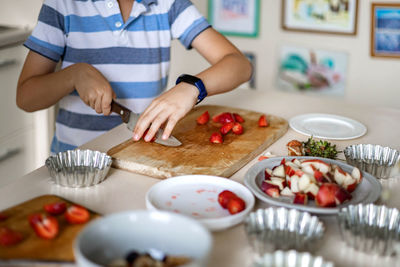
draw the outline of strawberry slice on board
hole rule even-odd
[[[235,198],[238,196],[232,192],[228,190],[225,190],[220,193],[219,193],[218,197],[218,201],[221,206],[225,209],[228,207],[228,203],[230,199]]]
[[[230,123],[227,123],[222,126],[221,126],[220,130],[221,134],[225,135],[231,131],[234,126],[234,123],[232,122],[228,122]]]
[[[243,127],[240,123],[236,122],[237,123],[234,123],[232,130],[234,134],[239,135],[241,135],[243,132]]]
[[[23,237],[21,233],[11,229],[7,227],[1,227],[0,230],[0,246],[11,246],[20,243],[23,239]]]
[[[245,121],[242,116],[237,113],[233,113],[233,116],[236,122],[243,123]]]
[[[245,202],[240,198],[238,197],[234,197],[236,198],[231,198],[228,203],[227,206],[229,213],[233,215],[234,214],[238,213],[244,210],[246,206]]]
[[[223,139],[221,134],[218,132],[214,132],[210,137],[210,142],[216,144],[221,144],[223,143]]]
[[[258,126],[261,127],[267,127],[269,125],[267,120],[266,115],[262,114],[264,115],[261,115],[258,121]]]
[[[71,205],[66,211],[64,215],[68,223],[73,224],[81,224],[85,223],[90,220],[90,215],[89,211],[85,208],[81,206],[77,205]]]
[[[31,226],[34,230],[37,236],[43,239],[52,239],[56,237],[59,231],[59,225],[57,219],[49,215],[35,214],[33,214],[29,216],[29,222]]]
[[[0,212],[0,222],[3,221],[4,221],[9,218],[8,217],[6,214]]]
[[[210,116],[209,117],[209,113],[210,112],[206,111],[198,117],[196,121],[197,121],[197,124],[202,125],[206,124],[207,123],[208,123]]]
[[[44,210],[48,213],[52,215],[58,215],[63,214],[66,210],[67,206],[65,202],[54,202],[56,203],[52,203],[44,205]]]
[[[223,112],[223,113],[216,115],[212,118],[213,121],[219,123],[224,124],[230,122],[235,122],[235,120],[232,114],[228,112]]]

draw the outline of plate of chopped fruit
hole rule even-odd
[[[339,209],[349,205],[363,203],[373,203],[380,197],[382,188],[377,179],[371,175],[341,161],[324,158],[302,156],[304,157],[277,157],[265,159],[257,163],[247,171],[244,182],[257,198],[271,205],[292,208],[317,214],[323,214],[330,215],[338,213]]]
[[[255,202],[255,198],[249,189],[242,184],[223,177],[204,175],[186,175],[163,180],[150,188],[146,195],[146,207],[150,210],[160,210],[172,212],[192,217],[200,222],[210,230],[215,231],[223,230],[238,224],[242,222],[247,214],[252,210]]]

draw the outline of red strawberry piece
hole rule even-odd
[[[266,127],[268,126],[268,122],[266,118],[266,115],[261,115],[258,121],[258,126],[261,127]]]
[[[236,122],[243,123],[245,121],[242,116],[236,113],[233,113],[233,116]]]
[[[90,214],[87,209],[81,206],[77,205],[71,205],[67,210],[64,215],[66,220],[71,224],[79,224],[86,223],[90,218]]]
[[[23,238],[22,234],[7,227],[1,227],[0,230],[0,246],[11,246],[20,243],[23,239]]]
[[[241,135],[243,132],[243,127],[240,123],[236,122],[237,123],[234,123],[232,130],[234,134],[239,135]]]
[[[231,198],[228,203],[227,207],[230,214],[235,214],[240,212],[244,210],[246,205],[245,204],[245,203],[241,198],[237,197],[233,198]]]
[[[149,127],[148,130],[147,128],[143,134],[143,138],[145,138],[149,130]],[[153,137],[150,141],[150,142],[154,142],[156,138],[154,135]]]
[[[0,222],[5,220],[9,217],[5,214],[3,213],[0,213]]]
[[[223,139],[221,134],[218,132],[214,132],[210,137],[210,142],[216,144],[221,144],[223,143]]]
[[[210,118],[208,111],[205,111],[204,113],[200,115],[197,119],[197,124],[202,125],[206,124],[209,120],[209,116]]]
[[[230,123],[227,123],[222,126],[221,126],[220,130],[221,134],[225,135],[233,128],[234,124],[233,122],[228,122]]]
[[[300,193],[296,193],[295,196],[293,203],[295,204],[299,204],[306,205],[308,202],[308,195],[306,194]]]
[[[230,199],[238,197],[234,193],[228,190],[225,190],[220,193],[219,193],[218,197],[218,201],[221,206],[225,209],[228,207],[228,203]]]
[[[234,118],[232,114],[228,112],[224,112],[224,113],[219,114],[213,117],[212,119],[215,123],[216,122],[223,124],[230,122],[235,122]]]
[[[44,207],[45,211],[52,215],[59,215],[65,212],[66,208],[67,207],[65,202],[55,202],[57,203],[52,203],[44,205]]]
[[[59,225],[57,219],[51,216],[47,215],[38,214],[34,214],[29,216],[29,222],[31,226],[34,230],[38,237],[45,239],[51,239],[55,238],[59,231]]]

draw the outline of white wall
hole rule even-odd
[[[281,0],[261,0],[260,31],[258,38],[228,37],[241,50],[255,53],[257,64],[256,89],[261,90],[275,90],[276,79],[278,68],[278,57],[281,45],[290,44],[321,49],[341,51],[348,53],[349,61],[344,101],[351,103],[364,103],[369,105],[384,106],[400,108],[400,59],[370,58],[370,16],[371,2],[400,2],[391,0],[359,0],[358,21],[358,31],[356,36],[350,36],[323,34],[290,32],[281,29]],[[195,74],[209,65],[194,51],[187,52],[178,42],[174,42],[170,78],[170,87],[180,73],[188,73]],[[206,17],[207,13],[207,0],[191,0]]]
[[[11,25],[23,26],[34,27],[36,24],[41,5],[44,0],[0,0],[1,4],[0,17],[0,24]]]

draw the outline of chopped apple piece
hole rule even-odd
[[[328,173],[331,169],[330,164],[327,163],[321,160],[317,159],[309,159],[311,160],[306,160],[301,163],[302,168],[303,168],[308,165],[313,165],[315,168],[323,173]]]
[[[278,198],[280,196],[280,192],[279,187],[273,184],[268,183],[268,181],[264,181],[262,184],[262,190],[268,195],[274,198]]]
[[[273,169],[272,174],[272,176],[281,177],[281,178],[285,178],[285,172],[284,165],[281,165],[277,166],[277,167]]]
[[[325,207],[334,207],[337,205],[341,204],[345,201],[351,199],[351,195],[345,190],[338,185],[333,183],[325,183],[320,186],[320,187],[317,195],[315,199],[318,206]]]
[[[314,200],[317,195],[319,190],[319,186],[314,183],[312,183],[303,191],[308,194],[309,199]]]
[[[352,171],[351,176],[356,180],[358,184],[361,182],[362,178],[362,174],[360,170],[356,167],[354,167]]]
[[[307,194],[300,193],[296,193],[295,196],[293,203],[295,204],[299,204],[306,205],[308,201],[308,198]]]
[[[293,193],[298,193],[300,191],[299,188],[299,180],[300,178],[296,175],[295,175],[291,177],[290,182],[290,187]]]
[[[286,187],[282,190],[281,190],[280,194],[283,196],[293,196],[295,195],[291,190],[289,187]]]

